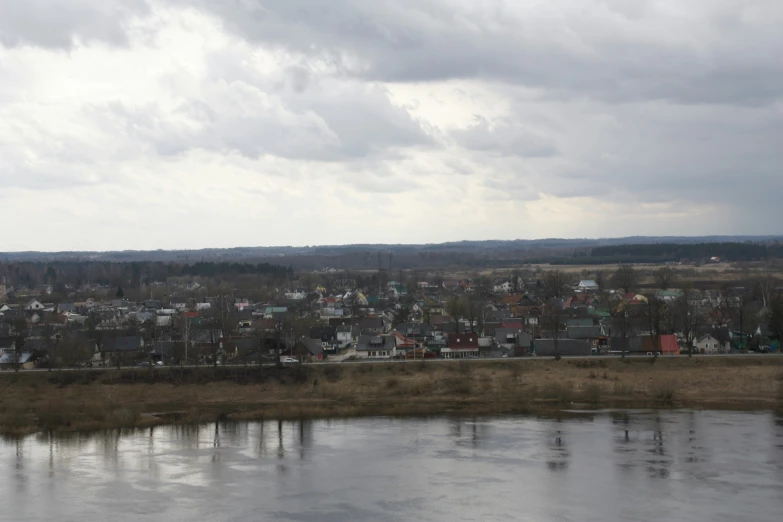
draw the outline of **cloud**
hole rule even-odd
[[[620,1],[604,0],[534,2],[446,0],[311,1],[299,0],[171,0],[80,2],[3,2],[0,8],[0,179],[4,212],[14,215],[32,208],[52,209],[62,222],[33,218],[36,235],[12,231],[6,248],[145,248],[247,244],[305,244],[449,240],[515,237],[781,232],[771,215],[782,189],[783,97],[780,93],[783,5],[771,0]],[[321,226],[327,216],[339,216],[341,227]],[[172,238],[168,231],[185,223],[187,230]]]
[[[775,0],[750,1],[698,0],[685,5],[676,0],[644,1],[630,8],[619,2],[606,0],[539,2],[488,1],[479,5],[467,0],[379,0],[371,3],[354,0],[333,0],[327,4],[305,0],[280,0],[237,2],[202,0],[201,7],[223,20],[227,29],[250,41],[277,46],[312,60],[330,60],[341,73],[375,81],[396,82],[436,81],[460,78],[480,78],[549,89],[557,96],[586,96],[607,100],[638,100],[663,99],[683,103],[761,104],[777,98],[783,74],[783,63],[773,57],[783,54],[783,46],[778,29],[783,19],[783,6]]]
[[[133,18],[147,16],[150,12],[147,0],[5,0],[0,5],[0,43],[8,47],[27,45],[31,45],[54,49],[70,49],[78,42],[85,43],[100,42],[116,46],[124,46],[128,44],[128,26]]]
[[[554,141],[541,133],[509,119],[493,124],[481,116],[477,116],[475,122],[467,128],[454,131],[451,135],[459,144],[467,149],[484,152],[496,152],[502,155],[529,157],[542,157],[555,155],[557,151]]]

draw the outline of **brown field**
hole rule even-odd
[[[25,433],[43,430],[87,430],[151,425],[163,423],[211,421],[217,419],[310,418],[361,416],[533,413],[572,408],[630,407],[677,407],[727,409],[777,409],[783,405],[783,357],[681,357],[671,358],[587,359],[393,363],[320,365],[279,369],[250,367],[184,369],[127,370],[9,373],[0,374],[0,432]]]

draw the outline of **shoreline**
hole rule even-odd
[[[445,363],[433,361],[400,364],[386,362],[275,368],[243,367],[172,368],[0,373],[0,434],[21,435],[44,431],[69,432],[211,422],[218,420],[279,420],[372,417],[495,415],[563,415],[567,410],[634,409],[705,409],[743,411],[783,410],[783,357],[681,358],[650,358],[581,360],[486,360]]]

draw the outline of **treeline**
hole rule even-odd
[[[180,272],[174,275],[183,276],[191,276],[212,277],[226,275],[246,275],[250,274],[257,275],[293,275],[293,267],[285,267],[268,263],[259,263],[255,264],[247,263],[232,263],[222,262],[218,263],[210,262],[198,262],[191,265],[180,265]]]
[[[269,263],[198,262],[193,264],[154,262],[109,262],[84,260],[80,261],[25,262],[0,263],[0,284],[16,287],[22,286],[29,288],[44,284],[59,287],[66,285],[74,285],[79,286],[86,283],[136,288],[151,282],[164,281],[171,277],[225,277],[247,275],[267,276],[280,279],[293,276],[293,268]]]
[[[623,261],[628,262],[684,261],[693,260],[702,260],[716,257],[729,262],[759,260],[775,258],[783,258],[783,244],[777,243],[770,244],[748,243],[714,243],[680,244],[662,243],[660,244],[640,244],[605,246],[593,248],[590,253],[590,259],[600,259],[602,263]]]

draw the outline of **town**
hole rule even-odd
[[[329,268],[295,274],[290,268],[250,264],[239,270],[233,264],[205,263],[190,275],[156,263],[142,275],[139,263],[3,264],[0,291],[0,368],[13,370],[132,366],[290,364],[370,360],[453,359],[614,355],[621,357],[780,352],[783,285],[773,272],[764,269],[744,270],[742,284],[699,281],[688,268],[674,264],[597,266],[580,270],[534,267],[456,274],[415,270],[343,271]],[[84,280],[90,274],[101,283]]]

